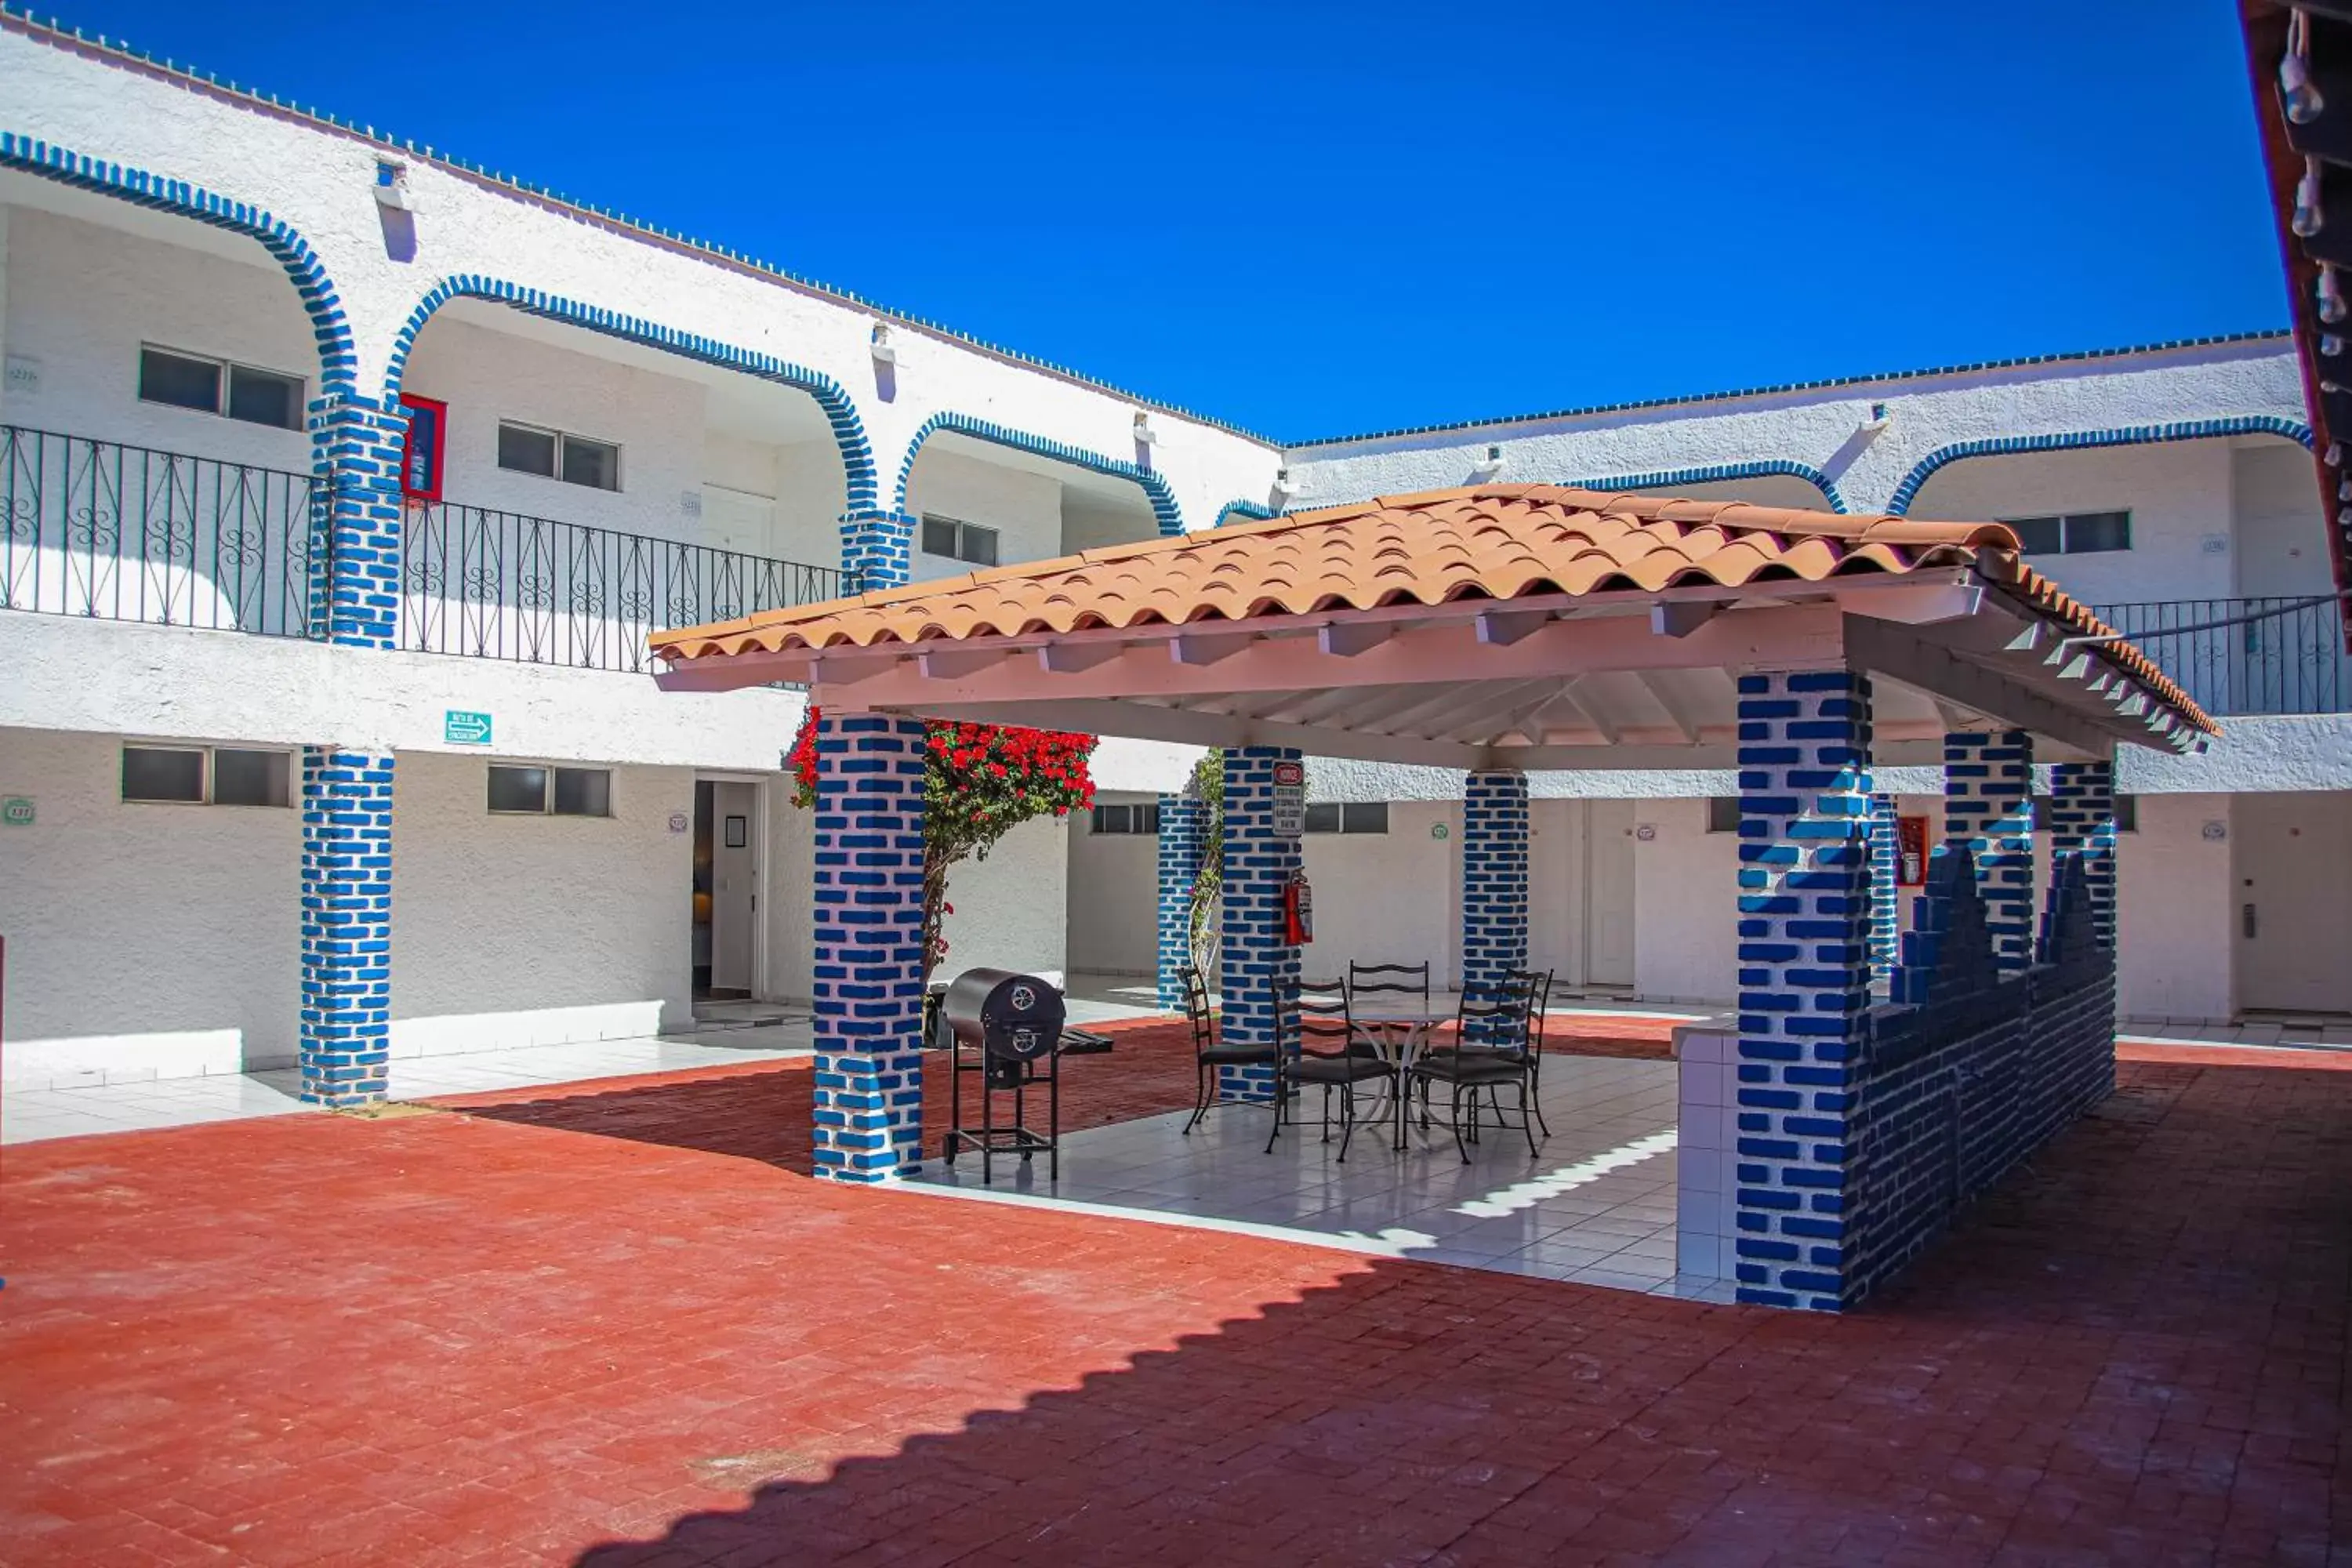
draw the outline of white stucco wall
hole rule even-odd
[[[2206,823],[2221,823],[2226,834],[2233,813],[2229,795],[2143,795],[2138,802],[2138,831],[2118,837],[2118,1013],[2126,1019],[2200,1023],[2227,1020],[2232,1012],[2232,942],[2233,885],[2229,842],[2203,837]]]
[[[949,951],[939,973],[946,978],[975,967],[995,967],[1027,973],[1068,972],[1065,934],[1069,854],[1067,824],[1047,816],[1025,823],[1009,832],[986,860],[965,860],[950,871],[947,900],[955,910],[942,923]]]
[[[1153,974],[1157,966],[1158,838],[1151,835],[1092,833],[1087,814],[1075,814],[1068,829],[1066,922],[1070,970],[1122,974]],[[1097,793],[1102,804],[1152,802],[1154,795]]]
[[[1314,891],[1316,933],[1302,960],[1307,974],[1328,977],[1344,974],[1349,962],[1431,963],[1433,986],[1452,987],[1458,975],[1460,805],[1451,801],[1392,804],[1387,835],[1310,834],[1303,839],[1305,866]],[[1447,828],[1445,838],[1433,837],[1431,828],[1441,824]]]
[[[1704,799],[1643,801],[1636,809],[1633,907],[1636,995],[1648,1001],[1725,1003],[1736,996],[1738,835],[1706,832],[1707,804]],[[1643,826],[1654,830],[1649,840],[1640,837]]]
[[[2252,414],[2304,420],[2300,375],[2292,350],[2281,337],[1958,373],[1944,373],[1528,419],[1507,419],[1421,433],[1339,440],[1290,449],[1289,466],[1307,489],[1292,504],[1309,506],[1467,483],[1490,444],[1505,448],[1505,482],[1590,480],[1772,459],[1807,464],[1829,476],[1855,511],[1881,510],[1911,469],[1936,450],[1964,441],[2029,434],[2077,432]],[[1713,488],[1716,494],[1820,505],[1819,494],[1776,478]],[[1864,431],[1875,405],[1887,409],[1888,424],[1874,435]]]
[[[299,997],[299,818],[294,809],[127,803],[121,799],[121,742],[115,736],[0,729],[0,795],[32,796],[37,813],[33,826],[0,827],[0,937],[5,937],[5,1044],[0,1044],[0,1080],[27,1086],[184,1077],[281,1065],[293,1060]]]
[[[307,396],[317,394],[319,367],[310,322],[286,276],[257,245],[181,246],[131,235],[47,212],[14,207],[7,228],[7,353],[38,362],[38,390],[12,385],[0,392],[0,418],[15,425],[307,474],[312,464],[309,435],[139,400],[140,350],[144,343],[304,377]]]
[[[1062,486],[1045,476],[991,464],[966,452],[950,449],[945,442],[927,445],[915,464],[909,489],[910,508],[997,530],[1000,564],[1051,558],[1061,553]],[[922,552],[919,529],[915,542],[912,574],[917,581],[967,574],[980,568],[958,559]]]
[[[399,1056],[647,1035],[690,1022],[690,834],[671,832],[667,818],[693,808],[693,774],[678,768],[614,768],[608,818],[491,815],[486,807],[488,758],[405,753],[397,758],[394,811],[394,853],[392,1050]]]

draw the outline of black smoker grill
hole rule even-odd
[[[958,976],[940,997],[938,1016],[952,1050],[951,1128],[944,1142],[943,1157],[950,1165],[966,1146],[982,1153],[984,1182],[992,1183],[992,1155],[1017,1152],[1025,1164],[1037,1151],[1049,1154],[1049,1177],[1058,1179],[1058,1063],[1064,1055],[1108,1053],[1112,1044],[1107,1037],[1066,1029],[1063,994],[1039,977],[998,969],[976,968]],[[1028,1091],[1042,1083],[1047,1101],[1047,1129],[1042,1135],[1026,1122]],[[962,1087],[967,1074],[979,1075],[980,1126],[966,1124]],[[1011,1121],[1000,1126],[996,1117],[997,1095],[1008,1092],[1012,1095]]]

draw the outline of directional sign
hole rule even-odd
[[[466,710],[446,710],[445,715],[445,743],[486,746],[492,743],[493,727],[492,717],[489,713]]]

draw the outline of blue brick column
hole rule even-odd
[[[2116,944],[2116,830],[2112,763],[2054,763],[2051,820],[2053,869],[2070,857],[2081,859],[2096,937],[2100,945],[2112,951]]]
[[[1301,759],[1297,749],[1253,746],[1223,752],[1224,851],[1221,944],[1221,1039],[1229,1046],[1264,1046],[1276,1044],[1276,999],[1277,989],[1298,980],[1301,951],[1283,942],[1282,892],[1302,862],[1302,841],[1274,837],[1272,814],[1275,763]],[[1220,1092],[1230,1098],[1265,1100],[1271,1097],[1270,1075],[1265,1068],[1220,1068]]]
[[[1185,995],[1179,971],[1192,962],[1191,913],[1193,889],[1202,872],[1206,808],[1204,801],[1184,795],[1161,795],[1159,800],[1157,955],[1157,993],[1160,1008],[1179,1013],[1185,1008]]]
[[[1512,972],[1527,968],[1528,939],[1528,787],[1526,774],[1517,771],[1471,772],[1466,783],[1461,857],[1462,983],[1465,989],[1497,990]]]
[[[911,581],[913,546],[917,519],[909,514],[888,510],[851,511],[841,518],[843,591],[844,595],[903,586]]]
[[[391,754],[315,747],[305,749],[302,766],[301,962],[299,1055],[302,1100],[338,1107],[382,1100],[387,1091],[392,896],[392,816],[394,763]]]
[[[1870,930],[1871,974],[1874,986],[1890,979],[1898,959],[1898,815],[1894,795],[1875,792],[1870,797],[1870,879],[1871,909]]]
[[[813,1103],[815,1176],[866,1184],[912,1173],[919,1168],[922,1101],[921,1056],[922,889],[925,847],[925,726],[920,720],[826,710],[820,719],[814,865],[815,1059]]]
[[[386,752],[312,746],[304,752],[300,788],[303,833],[299,897],[302,912],[298,1047],[303,1100],[346,1106],[381,1100],[387,1091],[391,957],[394,757]],[[307,410],[313,440],[314,496],[309,543],[309,609],[311,637],[353,647],[393,648],[399,637],[403,505],[398,469],[406,416],[355,396],[313,400]]]
[[[1945,736],[1945,834],[1948,841],[1967,842],[1974,858],[1998,968],[2006,974],[2031,965],[2035,921],[2032,833],[2032,742],[2029,732],[2011,731],[1989,733],[1956,732]]]
[[[1868,825],[1871,808],[1871,689],[1865,675],[1832,670],[1741,675],[1738,679],[1740,832],[1735,1277],[1740,1300],[1836,1310],[1856,1296],[1847,1230],[1860,1209],[1859,1089],[1870,999]]]
[[[308,407],[313,440],[315,486],[310,548],[310,605],[312,637],[344,646],[383,648],[398,646],[404,506],[399,470],[407,417],[396,405],[388,412],[362,397],[315,399]]]

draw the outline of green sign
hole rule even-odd
[[[493,725],[490,713],[462,710],[445,710],[445,743],[486,746],[492,743]]]
[[[33,825],[36,819],[35,802],[30,796],[8,796],[0,799],[0,825],[17,826]]]

